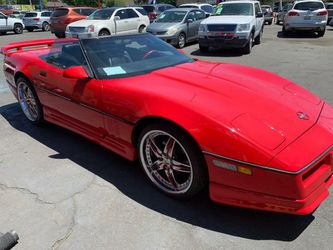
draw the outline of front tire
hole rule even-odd
[[[261,30],[255,39],[254,43],[258,45],[261,43],[262,36],[263,34],[263,28],[264,30],[263,26]]]
[[[45,22],[42,24],[42,30],[45,31],[49,31],[50,27],[49,28],[49,23]]]
[[[44,120],[43,111],[42,106],[34,89],[30,82],[25,78],[21,77],[17,80],[17,93],[18,99],[21,109],[25,116],[31,123],[36,124],[41,124]]]
[[[185,47],[186,41],[186,35],[184,33],[180,33],[177,40],[177,47],[181,49]]]
[[[23,28],[22,24],[15,24],[14,27],[14,33],[17,34],[22,34],[23,32]]]
[[[251,32],[250,37],[247,44],[246,45],[243,50],[244,52],[244,54],[250,54],[252,50],[253,44],[253,40],[254,34],[252,33]]]
[[[107,30],[104,29],[100,31],[98,35],[99,36],[109,36],[110,34],[111,33]]]
[[[153,124],[146,127],[140,134],[138,147],[140,161],[143,168],[144,172],[152,184],[160,191],[172,197],[184,199],[191,197],[203,189],[207,182],[207,169],[201,152],[194,141],[180,129],[174,125],[158,124]]]
[[[142,24],[139,28],[138,32],[141,33],[143,33],[144,32],[146,27],[143,25]]]

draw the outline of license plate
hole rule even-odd
[[[311,20],[311,16],[306,16],[305,15],[304,20]]]

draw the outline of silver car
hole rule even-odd
[[[206,16],[205,12],[199,9],[190,8],[186,8],[178,9],[180,8],[176,8],[165,11],[159,15],[157,19],[147,27],[146,31],[153,34],[167,42],[171,44],[180,48],[183,48],[187,42],[198,40],[198,32],[199,26],[201,22]]]
[[[23,22],[26,28],[29,32],[31,32],[35,29],[41,29],[44,31],[48,31],[50,26],[49,27],[51,12],[49,11],[43,11],[39,12],[35,11],[37,12],[28,12],[24,15],[23,20]]]

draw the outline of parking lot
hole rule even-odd
[[[206,191],[188,201],[173,200],[160,193],[150,185],[141,171],[139,164],[129,162],[83,138],[66,130],[50,124],[42,127],[36,127],[27,122],[7,86],[1,70],[0,80],[0,231],[4,232],[14,228],[21,238],[15,249],[220,249],[300,249],[332,249],[333,241],[333,194],[311,216],[295,216],[255,211],[214,204],[209,199]],[[188,44],[184,49],[186,55],[203,60],[236,63],[265,69],[286,77],[318,95],[333,106],[333,73],[332,66],[333,44],[333,28],[328,28],[324,37],[302,33],[283,38],[280,25],[265,26],[262,44],[255,46],[250,55],[244,55],[235,50],[212,50],[207,53],[200,53],[198,43]],[[9,34],[0,37],[0,47],[10,42],[54,37],[48,32],[26,32],[22,35]],[[1,66],[4,59],[0,56]]]

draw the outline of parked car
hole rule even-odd
[[[202,52],[206,52],[210,47],[221,48],[241,48],[245,54],[249,54],[251,52],[253,44],[260,44],[264,28],[264,20],[259,1],[246,0],[244,1],[233,1],[220,3],[217,7],[215,12],[209,17],[203,21],[199,27],[199,47]]]
[[[64,38],[67,25],[73,22],[78,21],[84,19],[91,14],[96,10],[95,8],[87,7],[62,7],[54,10],[51,15],[50,22],[50,27],[51,33],[54,33],[56,37],[60,38]]]
[[[165,41],[171,44],[180,48],[183,48],[187,42],[194,41],[198,40],[198,31],[200,23],[206,18],[206,14],[203,10],[190,8],[176,8],[165,11],[157,17],[155,21],[148,26],[146,31],[150,33],[155,35]]]
[[[0,12],[4,14],[4,15],[8,15],[8,16],[12,14],[13,14],[14,9],[12,5],[0,5]]]
[[[76,37],[83,38],[101,36],[117,34],[140,33],[144,31],[150,22],[148,16],[142,14],[134,7],[118,8],[120,7],[114,7],[112,8],[106,8],[97,10],[85,19],[69,24],[66,29],[66,37]]]
[[[295,1],[292,8],[288,12],[284,19],[282,31],[285,35],[292,31],[300,31],[298,30],[306,31],[317,32],[319,36],[324,36],[326,28],[328,17],[328,12],[325,7],[323,2],[320,0],[303,0],[299,1]]]
[[[3,35],[7,33],[8,31],[12,31],[17,34],[21,34],[23,33],[24,25],[22,20],[17,18],[13,18],[6,15],[1,12],[0,13],[0,34]]]
[[[270,25],[272,24],[273,20],[273,11],[270,5],[261,5],[261,8],[264,15],[264,19],[265,23],[269,24]]]
[[[278,14],[276,18],[276,24],[278,24],[283,23],[284,19],[284,18],[288,12],[292,7],[294,5],[291,3],[287,3],[289,4],[285,4],[282,9],[282,10],[278,12]]]
[[[185,3],[187,4],[182,4],[178,7],[181,8],[198,8],[204,11],[205,11],[206,15],[208,16],[213,12],[214,8],[211,4],[203,3]]]
[[[211,199],[215,202],[248,208],[303,215],[312,213],[327,197],[333,182],[332,156],[333,152],[333,108],[318,97],[287,79],[260,69],[227,63],[207,62],[190,58],[150,33],[82,39],[49,39],[36,41],[16,42],[1,48],[5,55],[3,68],[5,78],[28,123],[37,125],[47,121],[69,129],[132,161],[138,159],[148,180],[161,192],[178,199],[189,199],[208,186]],[[44,166],[51,171],[53,166]],[[128,181],[123,174],[123,183]],[[133,171],[128,168],[123,171]]]
[[[326,23],[330,24],[330,23],[333,18],[333,3],[331,2],[329,3],[325,3],[325,6],[328,12],[328,22]]]
[[[170,9],[175,8],[175,6],[168,4],[152,4],[148,5],[142,5],[141,7],[145,9],[145,10],[148,14],[148,15],[150,22],[153,22],[158,16],[160,14],[164,11]]]
[[[51,11],[42,11],[40,12],[34,11],[32,12],[28,12],[24,15],[23,20],[26,30],[27,30],[30,32],[31,32],[35,29],[41,29],[44,31],[49,31],[50,27],[50,21]]]
[[[12,14],[8,15],[13,18],[23,19],[24,15],[28,12],[26,11],[22,11],[14,10]]]

